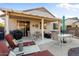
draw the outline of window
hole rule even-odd
[[[57,23],[53,23],[53,29],[56,30],[58,29],[58,24]]]

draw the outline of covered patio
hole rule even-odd
[[[72,39],[69,38],[68,40],[66,39],[68,42],[64,44],[59,43],[50,38],[44,38],[44,31],[47,29],[44,29],[44,24],[46,23],[50,23],[50,22],[59,24],[58,25],[58,29],[56,30],[51,30],[54,31],[58,31],[56,32],[60,33],[60,19],[54,18],[45,17],[29,14],[25,13],[25,12],[10,10],[0,9],[6,14],[1,15],[1,18],[2,16],[5,20],[5,35],[9,34],[11,29],[14,29],[12,30],[16,29],[20,29],[21,28],[20,23],[17,22],[17,27],[15,28],[14,25],[16,24],[12,24],[12,22],[11,23],[12,25],[11,26],[9,21],[12,19],[15,19],[18,21],[22,21],[25,22],[30,20],[31,22],[31,20],[35,22],[36,20],[36,23],[40,23],[41,21],[41,28],[40,26],[41,30],[40,28],[41,36],[42,37],[38,39],[40,40],[34,40],[35,43],[33,45],[29,45],[29,43],[27,46],[23,46],[23,51],[19,51],[19,48],[17,47],[11,51],[14,52],[15,55],[24,55],[25,53],[25,56],[31,56],[29,55],[34,56],[44,56],[42,55],[47,56],[54,56],[52,55],[57,56],[67,56],[72,53],[73,53],[73,49],[71,48],[74,48],[79,47],[79,39],[74,37],[70,38]],[[26,42],[33,41],[32,39],[34,39],[30,36],[25,37],[27,36],[21,38],[22,42]],[[35,31],[37,30],[35,30],[36,28],[33,30],[31,30],[33,27],[32,28],[30,24],[30,31],[32,35],[34,30]],[[17,43],[21,41],[16,40],[16,44]],[[8,45],[8,43],[4,40],[4,42],[6,42],[7,47]],[[9,55],[12,56],[12,54]],[[15,20],[11,20],[13,21]],[[52,27],[51,25],[50,27]],[[12,28],[13,26],[14,28]],[[69,41],[70,40],[72,41]]]
[[[23,46],[23,51],[19,52],[21,51],[17,50],[21,47],[18,48],[17,46],[15,49],[13,47],[13,51],[16,55],[20,54],[20,56],[23,52],[23,54],[27,54],[41,51],[43,50],[40,50],[39,45],[51,42],[52,41],[50,37],[50,39],[44,37],[45,32],[49,33],[48,32],[50,33],[52,31],[58,31],[56,32],[60,33],[60,19],[59,19],[55,17],[51,18],[53,17],[41,16],[35,15],[27,13],[22,11],[18,11],[5,9],[0,9],[3,13],[4,11],[4,14],[0,16],[1,17],[5,20],[5,35],[6,37],[9,33],[10,35],[10,31],[18,29],[16,30],[21,30],[19,29],[23,28],[27,26],[28,27],[29,25],[29,32],[28,37],[25,32],[24,31],[25,35],[24,33],[24,37],[21,38],[20,41],[13,39],[17,42],[15,43],[26,42],[30,42],[28,41],[32,42],[29,44],[34,43],[33,42],[34,40],[35,43],[34,44],[29,46],[26,43],[27,46]],[[41,38],[37,38],[39,37],[35,38],[34,38],[33,34],[36,32],[40,32],[41,36],[40,34]],[[53,24],[51,23],[56,23],[58,28],[55,30],[53,30]],[[46,53],[50,54],[48,55],[54,55],[52,54],[51,53],[47,51]],[[4,40],[5,41],[7,46],[9,46],[9,44]],[[47,27],[48,28],[45,27],[46,25]],[[26,30],[25,28],[24,30]],[[10,41],[9,43],[11,43]],[[20,44],[19,46],[21,46]],[[37,37],[37,34],[36,35]]]
[[[9,34],[10,33],[10,30],[20,29],[21,28],[21,23],[19,23],[20,21],[27,22],[27,21],[30,22],[30,24],[29,24],[29,31],[30,31],[30,34],[33,34],[34,32],[39,31],[41,33],[41,38],[43,40],[44,39],[44,32],[48,31],[47,32],[50,32],[53,31],[53,28],[52,27],[53,27],[52,24],[49,25],[49,23],[57,23],[58,24],[58,29],[56,31],[60,32],[60,19],[57,18],[55,17],[54,18],[50,18],[46,16],[38,16],[38,15],[32,15],[32,14],[29,14],[21,11],[15,11],[15,10],[7,10],[7,9],[1,9],[2,12],[4,12],[4,15],[1,15],[1,17],[4,17],[5,18],[5,35]],[[45,25],[49,27],[47,29],[45,29]],[[34,22],[38,23],[36,25],[34,25]],[[26,26],[28,24],[24,23],[24,26]],[[34,26],[36,26],[37,28],[33,29]],[[33,22],[33,24],[31,24],[31,21]],[[12,23],[12,22],[16,22],[16,23]],[[35,21],[33,22],[33,21]],[[15,25],[15,24],[17,24]],[[39,28],[41,28],[39,29]],[[11,23],[11,24],[10,24]],[[52,28],[52,29],[51,28]]]
[[[9,32],[13,30],[14,30],[18,29],[16,30],[22,30],[20,29],[24,28],[25,31],[27,29],[25,27],[29,28],[29,33],[27,36],[26,31],[24,32],[24,36],[19,40],[21,41],[13,39],[12,41],[15,43],[17,44],[15,45],[19,44],[18,45],[17,47],[9,51],[11,51],[15,54],[12,55],[16,55],[31,56],[44,56],[42,55],[47,56],[54,56],[52,55],[57,56],[66,56],[71,55],[72,52],[73,54],[72,48],[74,48],[79,47],[79,42],[78,38],[73,37],[70,39],[71,38],[66,39],[67,43],[61,43],[61,41],[56,41],[52,38],[46,38],[47,36],[45,38],[45,33],[50,33],[51,31],[51,34],[53,30],[54,31],[58,32],[57,36],[60,32],[62,30],[60,29],[61,25],[61,20],[55,17],[49,17],[45,16],[33,15],[33,14],[21,11],[10,10],[6,9],[0,9],[4,14],[0,15],[0,17],[2,17],[5,21],[5,36],[11,33]],[[36,39],[33,35],[35,34],[35,32],[40,32],[41,36],[40,34],[40,39],[37,34],[36,34],[37,38]],[[53,23],[55,25],[56,23],[58,28],[54,29],[53,28]],[[7,46],[9,46],[8,42],[5,40],[3,41],[5,42]],[[24,45],[21,45],[23,46],[19,45],[21,43],[26,43],[24,47]],[[23,48],[23,50],[21,51],[18,49]],[[56,34],[55,36],[57,37]],[[13,54],[8,54],[11,55]],[[11,37],[10,38],[11,40]]]

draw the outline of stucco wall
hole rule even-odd
[[[30,20],[30,32],[33,33],[36,31],[40,31],[41,32],[40,26],[41,24],[40,25],[41,20]],[[46,32],[54,31],[53,30],[53,22],[47,22],[46,25],[46,29],[43,30]],[[33,27],[33,25],[37,24],[38,24],[38,28],[34,27],[36,26]]]
[[[69,19],[65,21],[66,25],[71,25],[78,20]]]
[[[76,24],[79,28],[79,22],[75,23],[75,26]]]
[[[66,21],[66,25],[72,25],[70,26],[75,27],[77,25],[79,28],[79,22],[77,22],[78,20],[69,19],[67,20]],[[77,23],[74,23],[75,22]]]
[[[30,32],[33,33],[36,31],[40,31],[40,20],[30,20]],[[36,23],[38,26],[39,27],[35,27]]]
[[[37,20],[25,19],[18,19],[19,20],[25,20],[30,22],[30,32],[33,33],[36,31],[40,31],[41,33],[40,24],[41,20]],[[17,20],[17,19],[16,19],[10,18],[9,21],[9,29],[12,30],[18,29]],[[53,26],[51,22],[48,22],[46,25],[46,27],[45,32],[49,32],[53,30]],[[32,26],[34,25],[37,24],[38,26],[39,27]]]
[[[17,20],[12,18],[10,18],[9,21],[9,28],[10,32],[12,30],[14,30],[18,28],[17,25]]]

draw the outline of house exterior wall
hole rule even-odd
[[[18,25],[17,20],[28,21],[30,22],[30,32],[33,33],[36,31],[41,31],[40,27],[41,23],[40,25],[41,20],[37,20],[33,19],[34,20],[30,19],[21,19],[11,18],[7,17],[9,18],[8,24],[9,22],[8,26],[9,25],[7,28],[9,27],[10,32],[11,31],[17,29],[18,29]],[[42,16],[50,18],[54,18],[54,16],[53,16],[49,13],[48,12],[43,10],[44,11],[38,10],[32,10],[34,11],[29,11],[25,13],[36,15],[38,16]],[[46,26],[45,32],[49,32],[53,30],[53,23],[52,22],[48,22],[47,21]],[[38,25],[37,29],[35,26],[32,25],[34,25],[37,24]],[[8,16],[8,15],[7,14],[7,16]],[[11,16],[11,15],[10,14],[10,16]],[[22,18],[23,18],[23,17],[22,16]],[[5,19],[6,19],[6,18],[5,17]]]
[[[79,28],[79,22],[77,22],[78,20],[69,19],[67,20],[66,21],[66,25],[72,25],[70,26],[75,27],[77,25]],[[74,23],[75,22],[77,23]]]
[[[66,25],[71,25],[78,20],[68,19],[67,21],[66,19],[66,23],[65,21]]]
[[[23,19],[25,21],[25,20],[30,22],[30,33],[32,34],[36,31],[40,31],[41,33],[41,30],[40,25],[42,24],[40,24],[41,20],[35,20],[27,19]],[[18,29],[18,28],[17,19],[15,18],[16,19],[10,18],[9,21],[9,30],[11,31],[17,29]],[[53,30],[53,23],[52,22],[48,22],[47,24],[46,22],[46,28],[45,30],[44,28],[45,32],[49,32]],[[35,27],[35,25],[38,25],[38,27]],[[18,19],[18,20],[22,20],[22,19]]]
[[[79,22],[75,23],[75,26],[76,24],[79,28]]]
[[[9,29],[10,31],[18,29],[17,20],[12,18],[10,18],[9,21]]]
[[[36,31],[40,31],[40,20],[30,20],[30,31],[32,34]],[[38,25],[38,27],[35,27],[35,25]]]

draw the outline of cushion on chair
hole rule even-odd
[[[23,42],[23,44],[24,46],[35,45],[35,42],[33,41],[29,41],[31,42]]]
[[[35,45],[35,42],[34,41],[30,41],[28,42],[23,42],[23,46],[26,46]],[[17,48],[19,45],[20,44],[17,44]]]
[[[10,51],[7,46],[2,42],[4,41],[0,41],[0,56],[8,56],[8,55]]]
[[[13,41],[13,36],[10,34],[9,34],[5,36],[6,39],[11,48],[14,49],[16,46],[14,42]]]
[[[9,34],[7,35],[5,36],[7,37],[5,37],[9,44],[12,49],[14,49],[14,48],[19,46],[19,44],[15,44],[13,40],[13,36]],[[23,42],[23,46],[35,45],[35,42],[34,41],[31,41],[27,42]]]

